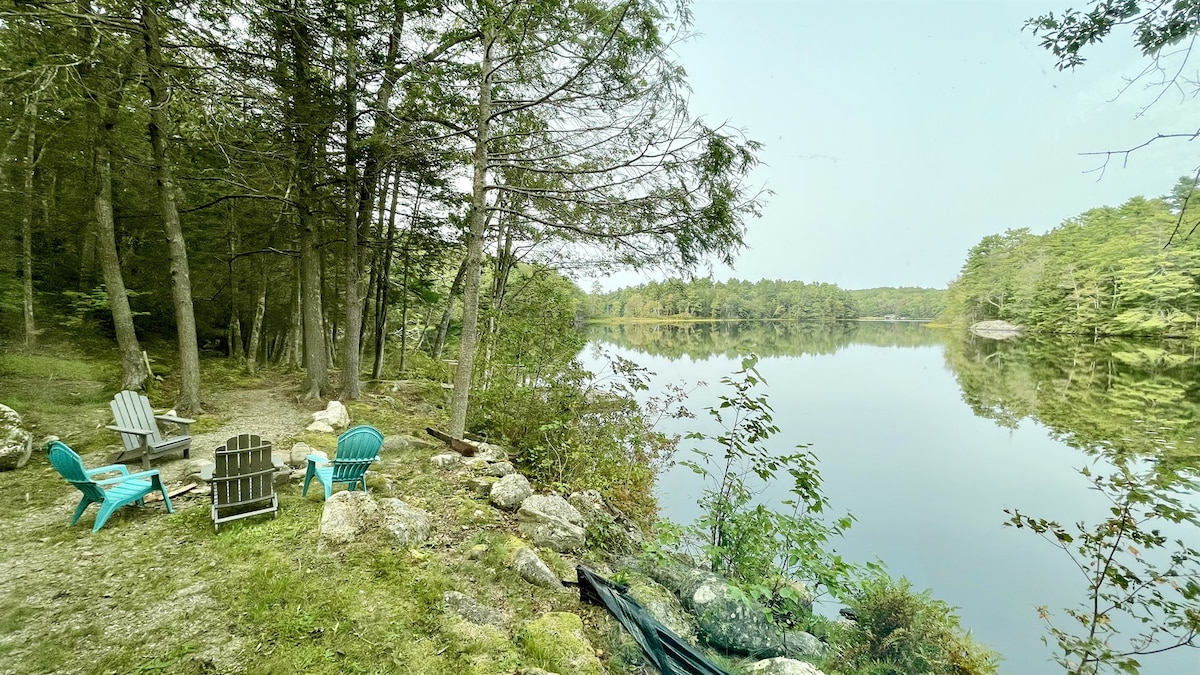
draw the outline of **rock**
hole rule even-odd
[[[696,640],[696,632],[695,621],[685,610],[677,597],[667,588],[649,579],[638,575],[628,583],[630,597],[636,600],[657,620],[681,638],[694,644]]]
[[[306,427],[307,431],[321,432],[326,433],[334,433],[334,429],[331,425],[324,421],[315,421]]]
[[[394,498],[386,498],[380,501],[380,512],[382,516],[382,526],[392,534],[398,544],[405,546],[410,546],[424,541],[428,538],[432,522],[432,515],[421,509]]]
[[[514,473],[503,477],[493,485],[489,498],[490,502],[499,508],[510,511],[517,510],[524,501],[533,494],[528,480],[522,474]]]
[[[816,657],[824,655],[827,646],[815,636],[804,631],[793,631],[786,633],[783,637],[783,651],[786,656],[797,657]]]
[[[0,404],[0,471],[6,471],[18,469],[26,465],[31,455],[33,444],[33,436],[24,426],[21,416],[15,411],[7,406]]]
[[[798,661],[784,657],[776,657],[755,662],[745,667],[743,671],[749,675],[825,675],[810,663]]]
[[[430,461],[433,466],[444,469],[451,467],[461,462],[462,458],[460,454],[452,452],[445,452],[432,456]]]
[[[413,449],[418,450],[431,449],[437,447],[437,444],[406,434],[399,434],[401,435],[387,436],[381,449],[386,452],[395,452]]]
[[[328,463],[329,461],[328,455],[325,451],[319,450],[312,450],[307,454],[310,454],[320,458],[320,461],[324,463]]]
[[[643,532],[635,523],[619,510],[609,505],[596,490],[587,490],[571,494],[566,500],[583,516],[587,539],[596,547],[603,549],[609,556],[616,557],[640,551],[644,545],[645,539]]]
[[[389,498],[376,502],[369,494],[359,491],[343,491],[335,493],[324,503],[319,530],[319,543],[323,546],[349,543],[363,535],[375,530],[387,531],[400,546],[408,546],[423,541],[428,537],[432,518],[427,512],[409,505],[397,499]]]
[[[191,460],[184,472],[185,480],[189,482],[199,482],[208,483],[212,481],[213,476],[215,469],[215,463],[210,460]]]
[[[48,451],[49,447],[52,442],[61,440],[58,436],[54,435],[48,435],[41,440],[37,447],[41,448],[44,451]]]
[[[970,332],[977,336],[989,339],[1004,340],[1016,338],[1020,336],[1022,331],[1022,327],[1002,320],[990,320],[975,323],[969,327]]]
[[[467,560],[479,560],[486,554],[489,548],[486,544],[476,544],[470,548],[467,554]]]
[[[455,618],[444,622],[443,650],[452,648],[454,656],[452,660],[455,666],[453,672],[463,675],[478,675],[496,673],[515,673],[520,660],[520,654],[505,630],[495,625],[474,623],[463,618]],[[395,672],[399,673],[424,672],[422,668],[414,669],[396,660],[395,667],[377,668],[381,672]]]
[[[480,471],[485,468],[490,464],[487,460],[475,457],[466,457],[462,463],[467,468],[476,471]]]
[[[491,462],[500,462],[509,460],[508,454],[504,449],[497,445],[486,443],[477,443],[478,450],[476,456]]]
[[[279,488],[291,482],[293,470],[289,467],[285,467],[284,469],[277,469],[272,475],[273,484],[275,488]]]
[[[466,485],[470,491],[479,496],[484,497],[488,497],[498,479],[491,476],[471,476],[466,479]]]
[[[534,545],[543,546],[560,552],[583,548],[585,541],[582,514],[559,496],[533,495],[523,501],[517,513],[520,530],[532,538]]]
[[[319,543],[323,545],[349,543],[368,530],[372,524],[379,521],[378,505],[366,492],[352,491],[345,491],[332,494],[324,503],[319,529]]]
[[[310,446],[302,442],[297,442],[290,448],[288,459],[288,464],[294,468],[299,468],[304,467],[307,461],[306,456],[314,452]]]
[[[582,620],[578,615],[562,612],[550,612],[525,625],[518,639],[524,651],[533,660],[547,666],[554,672],[575,675],[603,675],[604,669],[592,646],[584,636]]]
[[[483,605],[473,598],[457,591],[446,591],[441,598],[446,610],[472,623],[482,625],[492,625],[503,628],[505,621],[503,614],[497,610]]]
[[[481,471],[485,476],[502,477],[517,472],[514,466],[511,462],[505,461],[489,463],[482,467]]]
[[[549,568],[533,550],[526,546],[522,546],[516,550],[512,560],[512,565],[524,580],[534,585],[558,590],[562,590],[562,584],[557,575],[553,572]]]
[[[783,635],[768,621],[763,607],[757,602],[744,596],[718,575],[704,570],[692,570],[686,573],[665,575],[666,579],[680,584],[676,591],[685,606],[695,618],[698,634],[703,641],[721,650],[737,654],[771,657],[779,656],[798,657],[818,655],[824,652],[824,645],[812,635],[798,631]],[[656,576],[657,580],[670,588],[669,582]]]
[[[311,413],[315,424],[322,422],[335,429],[348,428],[350,421],[348,411],[340,401],[332,400],[327,405],[326,410]],[[309,430],[314,430],[310,424]]]

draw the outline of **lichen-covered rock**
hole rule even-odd
[[[473,598],[457,591],[446,591],[442,597],[443,604],[447,611],[475,624],[503,627],[505,622],[503,614],[497,610],[483,605]]]
[[[587,539],[593,547],[598,547],[611,557],[617,557],[641,550],[645,540],[644,535],[640,528],[619,510],[609,505],[596,490],[587,490],[570,494],[567,500],[583,517]]]
[[[504,629],[494,625],[473,623],[464,619],[452,619],[446,622],[447,639],[444,648],[452,650],[456,656],[454,661],[458,675],[490,675],[515,672],[521,657]],[[395,672],[411,672],[399,664]]]
[[[334,429],[328,422],[321,420],[313,422],[306,427],[306,431],[310,431],[324,433],[334,433]]]
[[[532,489],[528,481],[523,475],[515,473],[503,477],[493,485],[489,498],[492,504],[502,509],[510,511],[517,510],[524,501],[533,494]]]
[[[465,480],[465,484],[470,491],[478,496],[485,497],[489,496],[494,485],[499,479],[491,476],[468,476]]]
[[[32,452],[33,436],[25,427],[20,415],[10,407],[0,404],[0,471],[7,471],[22,468],[28,461]]]
[[[512,564],[521,577],[531,584],[547,588],[559,590],[563,589],[561,581],[558,577],[533,550],[526,546],[517,548],[512,558]]]
[[[695,620],[685,610],[677,597],[670,590],[647,578],[636,575],[629,582],[629,596],[639,602],[652,616],[678,636],[695,644],[696,638]]]
[[[410,546],[424,541],[428,538],[432,523],[432,516],[427,512],[395,498],[387,498],[380,501],[381,525],[395,538],[396,542],[402,546]]]
[[[603,675],[604,669],[593,648],[584,635],[581,617],[574,614],[562,612],[552,612],[544,615],[526,625],[519,636],[522,647],[531,660],[545,667],[552,672],[564,675]]]
[[[509,459],[508,454],[504,449],[496,445],[487,443],[476,443],[477,450],[476,457],[492,462],[501,462]]]
[[[697,570],[687,577],[678,592],[684,605],[696,619],[698,633],[705,642],[719,649],[736,654],[750,654],[764,657],[787,656],[791,657],[816,655],[823,652],[823,646],[814,636],[798,631],[783,635],[768,621],[763,606],[735,590],[732,585],[714,573]]]
[[[361,534],[367,531],[380,520],[377,503],[365,492],[355,491],[343,491],[332,494],[324,503],[319,529],[319,544],[324,545],[346,544],[353,541]]]
[[[432,456],[430,461],[433,466],[444,469],[452,467],[461,462],[462,458],[460,454],[453,452],[445,452]]]
[[[377,502],[364,491],[341,491],[333,494],[324,504],[319,530],[319,546],[349,543],[372,531],[386,531],[401,546],[410,546],[427,539],[432,522],[430,514],[396,499],[389,498]]]
[[[432,449],[440,445],[430,441],[405,434],[387,436],[382,447],[383,452],[395,452],[412,449]]]
[[[489,463],[481,469],[481,474],[488,476],[501,477],[517,472],[514,466],[511,462],[505,461]]]
[[[533,540],[534,544],[562,552],[582,548],[585,542],[585,535],[582,515],[563,498],[552,495],[531,495],[523,501],[517,513],[519,529]]]
[[[745,667],[743,671],[749,675],[824,675],[824,673],[811,664],[784,657],[777,657],[758,661]]]

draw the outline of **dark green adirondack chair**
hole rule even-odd
[[[70,525],[75,525],[87,507],[94,502],[100,505],[94,524],[93,533],[101,528],[116,509],[132,503],[144,506],[144,497],[155,491],[161,491],[167,512],[173,512],[171,501],[157,470],[146,471],[130,474],[125,465],[108,465],[89,470],[85,468],[79,455],[61,441],[53,441],[50,447],[49,458],[51,463],[64,478],[82,492],[83,496],[70,521]],[[95,481],[94,475],[117,472],[120,476]]]
[[[378,453],[383,443],[383,435],[372,426],[362,425],[344,432],[338,439],[336,454],[331,461],[313,453],[306,457],[308,463],[302,495],[306,495],[311,479],[316,478],[324,488],[325,498],[329,499],[334,483],[347,483],[349,490],[354,490],[359,483],[366,492],[365,473],[370,464],[380,459]]]

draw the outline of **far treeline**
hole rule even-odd
[[[944,290],[923,288],[882,288],[847,290],[830,283],[810,283],[774,280],[716,282],[705,277],[689,281],[670,279],[604,293],[592,292],[588,307],[593,318],[658,318],[726,320],[733,319],[770,319],[804,321],[832,321],[862,318],[916,319],[935,317],[944,310]]]
[[[1037,236],[1024,228],[986,237],[971,250],[958,278],[948,287],[945,319],[962,324],[995,319],[1009,321],[1033,332],[1119,336],[1200,337],[1200,236],[1192,232],[1200,215],[1200,190],[1194,177],[1185,177],[1163,198],[1136,197],[1117,207],[1096,208],[1070,219],[1045,234]]]

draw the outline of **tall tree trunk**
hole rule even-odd
[[[138,342],[118,257],[112,208],[112,190],[110,148],[112,124],[109,120],[100,120],[95,151],[95,173],[97,180],[95,199],[98,240],[97,250],[114,324],[123,373],[122,390],[144,390],[148,370]]]
[[[477,124],[473,164],[472,198],[470,220],[466,240],[467,247],[462,332],[458,364],[455,375],[451,405],[450,436],[461,438],[465,430],[470,387],[478,335],[479,299],[482,253],[485,234],[486,182],[489,158],[488,148],[491,105],[492,49],[495,40],[485,32],[481,68],[481,80],[477,114]]]
[[[346,140],[345,149],[346,179],[345,202],[346,206],[345,281],[345,303],[346,313],[341,395],[343,399],[355,399],[361,395],[360,374],[362,308],[360,304],[359,279],[359,242],[357,158],[356,126],[357,122],[357,38],[355,30],[354,3],[347,3],[345,8],[347,28],[346,113]]]
[[[379,379],[383,373],[386,344],[388,311],[390,288],[390,274],[395,238],[395,220],[398,203],[399,187],[399,171],[396,171],[393,180],[387,224],[387,240],[383,252],[383,262],[376,295],[375,330],[375,354],[372,372],[374,379]]]
[[[268,291],[266,268],[265,264],[259,264],[255,311],[252,322],[247,351],[247,368],[252,375],[256,372],[257,360]]]
[[[167,239],[180,365],[181,389],[175,405],[179,413],[185,416],[201,409],[200,374],[196,331],[186,246],[176,204],[173,170],[167,147],[167,140],[170,136],[169,103],[163,56],[161,51],[159,17],[153,7],[143,6],[142,11],[142,24],[147,65],[147,77],[145,83],[149,91],[150,105],[149,137],[153,154],[161,212]]]
[[[402,278],[401,315],[401,347],[399,365],[399,371],[403,373],[406,360],[408,328],[407,324],[408,316],[410,253],[411,240],[416,228],[421,200],[423,183],[418,183],[416,196],[410,222],[409,230],[406,234],[402,248],[403,266]]]
[[[232,200],[228,204],[227,211],[229,232],[228,237],[228,249],[229,253],[228,270],[230,294],[229,343],[228,356],[236,362],[242,362],[245,358],[245,353],[241,326],[240,309],[240,292],[235,265],[236,258],[240,244],[240,240]]]
[[[441,316],[432,355],[435,360],[440,359],[445,345],[452,315],[454,300],[461,292],[462,285],[465,274],[467,262],[464,258],[450,287],[447,297],[446,305]]]
[[[24,201],[22,215],[21,241],[22,245],[22,275],[24,330],[24,343],[26,348],[35,348],[37,340],[37,331],[35,321],[33,301],[32,256],[32,224],[34,208],[34,193],[33,188],[35,165],[36,128],[38,103],[36,95],[31,97],[26,110],[29,122],[25,159],[23,190]]]

